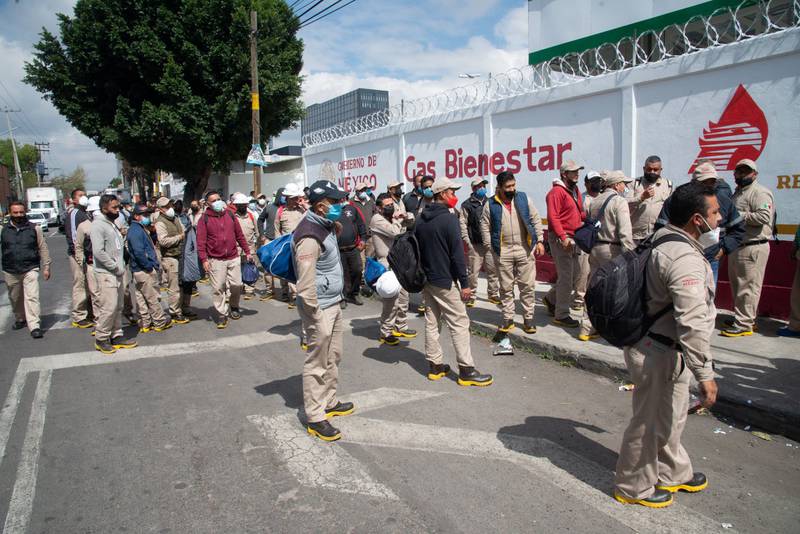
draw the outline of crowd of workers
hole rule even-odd
[[[703,474],[695,473],[680,440],[688,409],[690,373],[697,381],[706,407],[717,397],[709,343],[717,313],[713,303],[719,263],[726,257],[734,296],[734,319],[720,334],[735,338],[752,334],[773,231],[775,207],[772,193],[757,182],[757,166],[752,160],[740,160],[734,173],[737,188],[732,192],[710,161],[698,161],[690,183],[676,188],[662,174],[662,160],[654,155],[645,160],[642,176],[633,180],[620,171],[589,171],[584,177],[585,194],[577,187],[583,166],[565,160],[546,198],[547,237],[537,208],[508,171],[495,176],[494,195],[487,194],[487,179],[473,179],[471,195],[457,208],[460,183],[418,174],[409,193],[403,194],[403,183],[393,182],[378,196],[363,184],[350,195],[329,181],[319,180],[304,189],[293,182],[278,190],[272,198],[235,193],[226,201],[214,190],[187,206],[165,197],[125,206],[113,195],[88,197],[82,189],[73,190],[65,230],[72,281],[72,327],[92,330],[95,348],[106,355],[137,345],[123,334],[122,318],[138,326],[140,333],[160,332],[198,317],[190,303],[199,283],[210,284],[216,328],[241,318],[240,300],[279,299],[298,312],[302,322],[301,346],[306,353],[302,384],[308,433],[329,442],[342,436],[328,419],[354,412],[354,406],[337,398],[338,367],[343,351],[343,307],[361,304],[374,290],[363,281],[367,257],[390,269],[389,255],[399,236],[411,232],[415,236],[425,281],[417,311],[425,317],[425,356],[429,363],[428,379],[436,381],[454,372],[444,360],[439,334],[443,323],[450,332],[457,363],[456,382],[463,386],[489,386],[493,376],[477,371],[471,352],[468,308],[475,306],[480,270],[487,276],[487,300],[500,308],[499,333],[511,332],[515,325],[515,287],[523,310],[522,331],[535,335],[536,260],[548,252],[555,264],[558,279],[542,300],[557,326],[574,330],[583,342],[596,337],[583,301],[591,274],[609,261],[649,239],[673,235],[654,250],[646,270],[647,312],[658,317],[642,340],[623,351],[634,383],[633,417],[625,433],[617,467],[614,494],[618,501],[660,508],[671,504],[674,491],[700,491],[708,485]],[[10,204],[11,221],[2,231],[2,266],[15,317],[14,329],[28,328],[35,339],[43,337],[39,317],[38,277],[50,278],[50,257],[40,229],[27,221],[23,203]],[[256,261],[258,247],[290,233],[296,282],[277,279],[265,271],[252,284],[242,284],[243,266]],[[409,293],[401,287],[392,298],[383,298],[377,341],[390,347],[418,335],[408,324]],[[800,274],[796,275],[792,292],[792,317],[780,335],[800,337]],[[575,233],[587,221],[597,221],[597,241],[587,254],[576,245]],[[673,313],[656,313],[672,305]]]

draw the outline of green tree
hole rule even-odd
[[[258,45],[262,138],[273,136],[296,123],[302,117],[301,89],[302,41],[295,36],[300,23],[283,0],[77,0],[72,17],[59,13],[60,38],[43,28],[32,62],[27,63],[25,81],[42,93],[70,123],[104,149],[121,155],[133,165],[150,171],[160,169],[175,172],[187,180],[186,198],[196,198],[204,191],[212,169],[227,172],[231,161],[245,158],[251,142],[249,48],[249,9],[256,8],[259,19]]]
[[[86,173],[82,166],[78,166],[73,172],[68,175],[59,175],[54,177],[51,181],[51,185],[61,190],[65,198],[69,197],[69,196],[74,189],[86,189]]]
[[[115,177],[110,180],[110,181],[108,185],[109,188],[118,188],[122,183],[122,179],[119,177]]]
[[[23,189],[37,186],[36,164],[39,157],[38,152],[34,145],[17,143],[17,152],[23,180]],[[9,176],[14,177],[15,173],[12,144],[10,139],[0,139],[0,161],[9,168]]]

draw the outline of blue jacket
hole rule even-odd
[[[131,221],[127,236],[127,245],[130,256],[130,265],[132,273],[140,271],[149,272],[159,267],[155,249],[148,230],[140,223],[136,221]]]
[[[497,196],[489,198],[490,222],[490,228],[491,246],[496,255],[501,255],[501,247],[502,211],[504,207]],[[521,218],[528,233],[531,247],[537,244],[540,239],[530,221],[531,217],[529,207],[528,199],[526,194],[518,191],[515,195],[513,201],[515,209]]]

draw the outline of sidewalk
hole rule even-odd
[[[711,340],[719,389],[719,397],[713,411],[773,433],[781,434],[800,441],[800,340],[776,337],[775,331],[784,323],[765,318],[758,321],[759,332],[750,337],[730,338],[719,336],[717,330]],[[527,334],[522,331],[522,309],[517,300],[517,327],[509,335],[515,347],[525,349],[547,358],[570,363],[582,369],[620,380],[628,378],[621,350],[608,344],[600,338],[587,342],[579,341],[576,337],[579,329],[566,329],[552,325],[550,316],[540,300],[550,288],[549,284],[537,283],[537,301],[535,313],[536,334]],[[494,337],[501,318],[499,309],[486,301],[486,280],[482,277],[479,281],[478,298],[475,308],[468,309],[474,332]],[[731,312],[719,310],[717,324],[718,329]],[[573,317],[580,320],[580,313],[573,312]]]

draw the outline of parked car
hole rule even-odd
[[[48,217],[44,213],[38,212],[30,212],[26,215],[28,219],[31,223],[39,225],[43,232],[48,232],[49,230]]]

